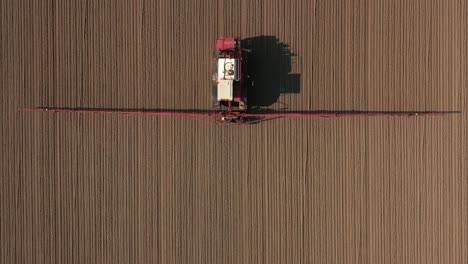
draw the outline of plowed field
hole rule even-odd
[[[467,140],[468,6],[466,1],[446,0],[393,1],[389,0],[254,0],[227,1],[203,0],[114,1],[2,0],[0,4],[1,137],[0,180],[0,263],[468,263],[468,144]],[[429,111],[461,111],[455,114],[438,117],[384,117],[282,118],[248,126],[226,127],[182,117],[164,117],[38,113],[17,112],[18,107],[69,107],[135,109],[210,109],[212,58],[215,37],[236,36],[250,40],[256,55],[258,86],[252,93],[255,105],[296,110]]]

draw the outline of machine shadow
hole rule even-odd
[[[244,73],[244,82],[248,89],[248,102],[250,108],[257,108],[270,106],[277,102],[280,95],[287,93],[300,93],[300,74],[291,74],[291,57],[297,56],[290,51],[289,45],[281,42],[274,36],[259,36],[255,37],[242,39],[242,44],[244,51],[244,55],[242,64],[242,68]]]

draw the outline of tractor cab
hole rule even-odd
[[[233,101],[234,97],[234,82],[240,81],[238,71],[238,59],[228,58],[218,58],[218,70],[217,74],[218,78],[217,89],[217,101]]]

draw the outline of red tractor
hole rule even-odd
[[[244,87],[242,67],[243,62],[241,42],[239,38],[226,37],[216,39],[214,55],[213,76],[213,83],[214,81],[212,92],[213,106],[217,108],[225,107],[228,112],[247,110],[247,89]]]

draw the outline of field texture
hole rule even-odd
[[[446,0],[393,1],[389,0],[255,0],[226,1],[204,0],[115,1],[1,0],[0,5],[0,105],[1,109],[0,206],[0,263],[468,263],[468,149],[467,145],[468,5],[466,1]],[[238,36],[250,41],[256,57],[258,89],[252,92],[255,104],[278,109],[287,107],[291,110],[456,111],[461,113],[440,117],[283,118],[243,127],[221,127],[200,120],[164,117],[32,113],[16,112],[17,107],[41,107],[209,109],[210,103],[213,40],[219,36]]]

